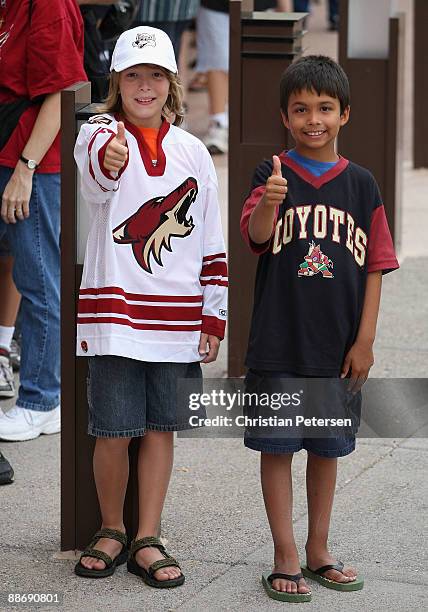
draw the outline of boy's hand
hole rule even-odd
[[[217,357],[219,349],[220,344],[220,340],[217,336],[209,335],[205,333],[201,333],[199,347],[199,355],[207,355],[200,363],[209,363],[215,361]]]
[[[368,377],[370,369],[374,363],[374,357],[371,343],[356,342],[351,348],[345,358],[341,374],[341,378],[345,378],[351,371],[351,375],[349,380],[348,391],[356,394],[361,388],[366,381]]]
[[[104,160],[104,165],[107,170],[111,172],[119,172],[126,162],[128,155],[128,148],[126,145],[126,140],[124,124],[123,122],[118,122],[117,127],[117,134],[110,142],[106,149]]]
[[[266,183],[266,189],[262,199],[264,205],[273,207],[281,204],[285,198],[287,193],[287,180],[282,175],[280,158],[274,154],[273,159],[273,167],[272,174],[268,179]]]

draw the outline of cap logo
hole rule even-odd
[[[156,39],[154,34],[137,34],[137,36],[135,40],[132,44],[133,47],[143,48],[146,46],[150,46],[155,47],[156,45]]]

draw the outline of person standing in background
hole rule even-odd
[[[11,346],[14,333],[16,320],[20,302],[20,296],[12,279],[13,259],[10,254],[8,242],[4,239],[0,241],[0,285],[2,298],[0,302],[0,398],[13,398],[16,392],[13,371],[11,355]]]
[[[181,40],[182,34],[189,26],[191,22],[196,16],[199,5],[199,0],[165,0],[161,2],[158,0],[143,0],[140,5],[133,27],[137,26],[146,25],[163,30],[171,39],[176,57],[178,57],[180,52]]]
[[[84,66],[87,76],[91,83],[91,98],[92,102],[100,102],[106,97],[108,90],[109,66],[108,51],[105,44],[100,35],[98,27],[100,19],[99,11],[103,16],[110,6],[117,3],[110,0],[77,0],[82,16],[84,24]]]
[[[60,431],[60,259],[59,241],[60,225],[60,144],[58,133],[60,126],[60,90],[77,82],[87,80],[83,67],[83,28],[82,19],[75,0],[24,0],[20,2],[0,0],[0,114],[2,125],[0,137],[0,189],[1,203],[0,240],[6,234],[14,259],[13,276],[16,287],[22,298],[22,355],[19,392],[16,405],[6,413],[0,412],[0,438],[11,441],[28,440],[45,433],[56,433]]]
[[[197,60],[196,73],[207,73],[207,85],[209,100],[209,123],[207,132],[203,138],[204,142],[211,154],[223,154],[228,152],[228,90],[229,68],[229,0],[202,0],[197,19]],[[279,0],[275,2],[268,0],[256,0],[254,7],[256,11],[274,8],[280,11],[286,11],[290,10],[289,0]]]
[[[197,61],[196,72],[207,73],[207,85],[209,100],[209,123],[208,130],[202,140],[211,154],[223,154],[228,152],[228,83],[229,61],[229,0],[202,0],[197,19]]]

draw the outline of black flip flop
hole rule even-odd
[[[329,570],[335,570],[342,573],[344,565],[340,560],[335,564],[331,564],[323,566],[315,570],[310,569],[307,565],[302,567],[302,572],[305,577],[316,581],[324,587],[340,591],[353,591],[362,590],[364,583],[364,579],[358,575],[354,581],[342,583],[325,577],[323,574]]]
[[[186,577],[182,574],[177,578],[166,580],[158,580],[154,577],[154,573],[158,570],[165,567],[176,567],[181,570],[180,566],[176,560],[168,554],[160,539],[152,536],[148,536],[132,542],[130,549],[129,558],[127,564],[127,568],[130,573],[140,576],[145,583],[150,586],[156,588],[171,588],[179,586],[183,584]],[[151,564],[147,570],[142,567],[136,562],[135,555],[138,551],[145,547],[157,547],[164,556],[164,559],[161,559]]]
[[[301,578],[303,578],[303,574],[299,573],[295,575],[291,575],[277,572],[269,574],[269,572],[264,572],[262,575],[262,583],[269,597],[276,600],[294,603],[305,602],[311,601],[312,597],[311,592],[305,593],[290,593],[274,589],[272,585],[273,580],[278,579],[282,579],[292,581],[298,585]]]
[[[114,529],[104,528],[97,532],[88,546],[82,553],[79,561],[75,566],[74,570],[77,575],[82,577],[97,578],[101,578],[108,577],[114,574],[116,567],[126,562],[128,554],[127,549],[127,537],[125,533]],[[107,538],[115,540],[122,544],[122,549],[118,556],[113,559],[106,553],[95,548],[96,543],[102,538]],[[81,564],[82,557],[92,557],[104,561],[106,567],[102,569],[87,568]]]

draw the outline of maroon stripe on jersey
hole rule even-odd
[[[202,321],[202,333],[204,333],[217,336],[222,339],[224,337],[226,322],[213,316],[204,315]]]
[[[240,227],[242,237],[253,253],[260,255],[266,252],[269,249],[271,237],[264,243],[259,244],[252,241],[249,235],[249,229],[248,231],[250,217],[254,209],[260,201],[265,192],[265,185],[261,185],[252,190],[248,198],[245,200],[241,216]],[[276,206],[271,236],[274,234],[276,224],[279,210],[279,206]]]
[[[201,279],[200,282],[201,286],[212,285],[217,285],[221,286],[228,287],[228,282],[223,280],[216,279],[204,280]]]
[[[131,318],[135,319],[173,321],[197,321],[201,320],[202,314],[202,306],[179,306],[175,307],[161,306],[131,305],[120,299],[108,298],[99,298],[97,299],[80,299],[78,306],[78,314],[86,314],[103,313],[108,315],[123,314]]]
[[[215,254],[203,257],[203,261],[204,263],[210,261],[214,259],[222,258],[226,258],[226,253],[218,253],[220,254]]]
[[[177,296],[169,295],[171,296],[129,293],[118,287],[103,287],[101,288],[88,288],[80,289],[79,294],[82,295],[91,295],[96,296],[106,294],[122,295],[125,299],[142,301],[163,302],[180,302],[187,303],[202,302],[202,295]]]
[[[282,152],[279,156],[281,162],[290,168],[301,178],[305,181],[311,184],[314,188],[319,189],[321,186],[335,178],[345,170],[349,163],[347,159],[339,155],[339,161],[331,168],[320,176],[316,176],[314,175],[299,164],[292,158],[285,153],[287,152]]]
[[[162,142],[170,128],[170,123],[163,118],[161,126],[158,132],[157,141],[157,162],[156,166],[153,166],[149,148],[143,137],[141,131],[131,123],[116,114],[115,117],[117,121],[122,120],[124,123],[127,130],[133,134],[137,142],[141,157],[145,167],[146,171],[149,176],[161,176],[164,174],[166,166],[166,157],[162,147]]]
[[[201,331],[201,324],[191,325],[176,325],[154,324],[150,324],[136,323],[126,319],[111,317],[98,317],[94,318],[88,317],[79,317],[77,323],[80,324],[95,324],[110,323],[132,327],[133,329],[142,330],[167,331]]]
[[[398,268],[399,266],[396,256],[393,243],[386,216],[384,206],[380,205],[373,211],[372,215],[368,245],[367,268],[367,272],[381,271],[385,273]]]
[[[111,141],[115,138],[116,134],[112,133],[111,135],[101,148],[99,149],[98,154],[98,161],[100,169],[102,173],[107,179],[116,181],[119,177],[113,177],[110,172],[110,171],[105,168],[104,163],[104,159],[107,148]]]
[[[213,262],[215,263],[208,264],[203,266],[201,274],[201,277],[214,276],[220,276],[227,277],[228,273],[227,266],[226,262]]]
[[[114,133],[107,129],[103,128],[99,128],[92,136],[89,142],[88,147],[88,156],[89,172],[91,176],[104,193],[110,191],[99,183],[96,178],[92,163],[91,157],[91,153],[93,145],[95,141],[96,136],[102,133],[107,133],[111,132],[112,135],[110,139],[114,138]],[[114,180],[110,175],[109,179]]]

